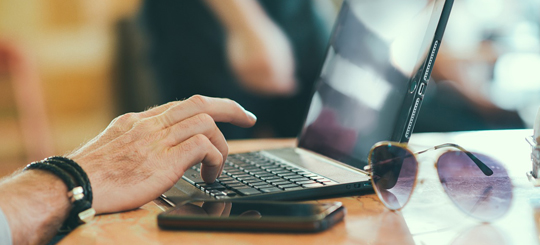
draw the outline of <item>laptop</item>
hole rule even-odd
[[[232,199],[296,200],[321,198],[329,196],[357,194],[372,188],[368,174],[362,169],[366,166],[370,148],[379,141],[407,142],[411,135],[450,12],[454,0],[345,0],[341,6],[314,91],[306,117],[295,147],[228,155],[223,172],[213,184],[204,183],[200,176],[200,164],[186,171],[183,177],[168,191],[162,195],[162,199],[173,205],[186,200]]]

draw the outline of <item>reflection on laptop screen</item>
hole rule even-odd
[[[311,103],[307,118],[299,138],[299,147],[304,148],[360,168],[367,162],[367,156],[372,145],[382,140],[402,141],[400,131],[408,118],[402,118],[399,113],[410,108],[402,108],[410,88],[421,76],[419,71],[423,65],[431,45],[444,3],[442,0],[345,0],[335,25],[325,61]]]

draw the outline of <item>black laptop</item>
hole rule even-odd
[[[380,141],[406,142],[411,135],[450,12],[453,0],[345,0],[338,15],[327,51],[304,124],[299,135],[297,147],[268,150],[229,155],[222,173],[213,184],[204,183],[200,176],[200,164],[186,171],[182,179],[161,197],[172,204],[186,200],[201,199],[249,199],[282,200],[314,199],[332,195],[356,194],[360,191],[372,189],[368,174],[362,169],[366,165],[369,151],[373,144]]]

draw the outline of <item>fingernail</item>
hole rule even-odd
[[[249,111],[244,109],[244,110],[246,113],[247,114],[255,120],[257,120],[257,118],[253,113]]]

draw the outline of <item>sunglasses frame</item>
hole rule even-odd
[[[364,171],[368,172],[372,186],[379,199],[384,205],[388,209],[394,211],[398,211],[404,208],[410,200],[415,189],[418,181],[418,175],[420,163],[417,158],[417,155],[430,151],[449,147],[456,148],[467,155],[479,168],[486,176],[490,176],[494,173],[488,166],[470,152],[466,150],[462,147],[456,144],[450,143],[441,144],[415,153],[411,151],[407,143],[403,143],[387,141],[383,141],[375,144],[370,150],[368,157],[368,165],[364,167]],[[374,150],[375,149],[382,146],[393,146],[391,145],[399,147],[408,152],[414,159],[417,165],[414,181],[413,185],[411,189],[411,193],[404,204],[400,207],[396,209],[390,207],[391,205],[387,204],[382,195],[376,186],[375,182],[373,178],[373,165],[371,157]],[[437,158],[434,164],[434,168],[438,169],[438,165],[439,159],[444,153]],[[439,179],[439,183],[442,183],[439,175],[437,172],[437,178]],[[445,193],[449,198],[450,194],[443,188]],[[389,159],[385,161],[393,160],[394,159]]]

